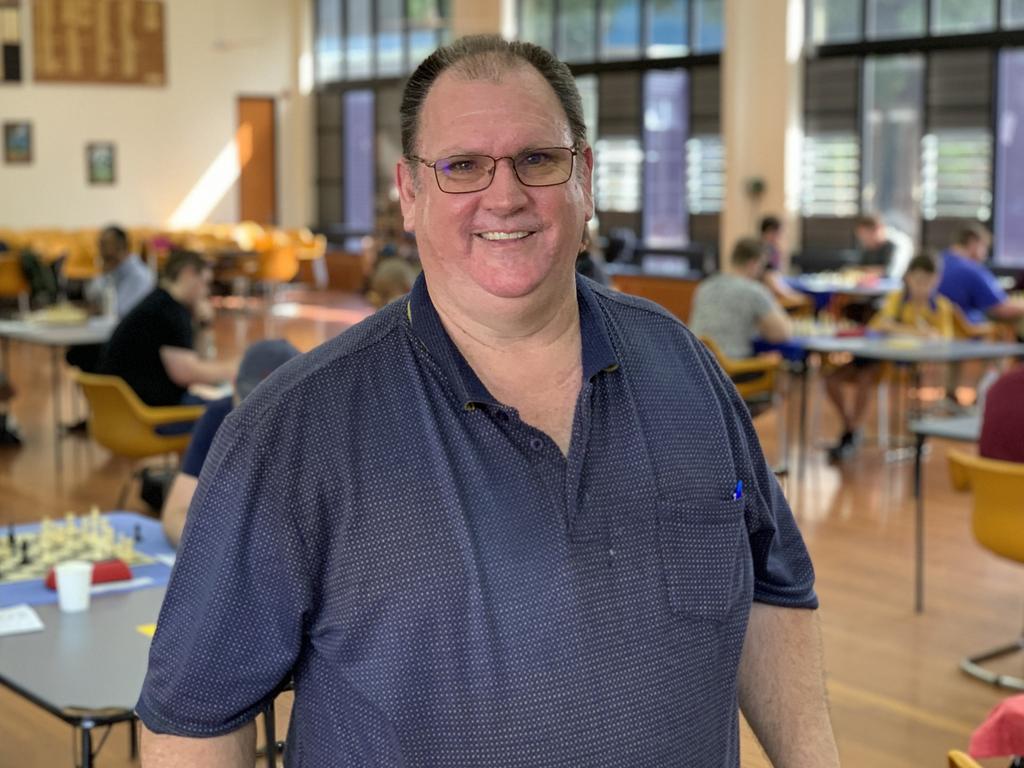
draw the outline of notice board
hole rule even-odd
[[[165,85],[164,3],[157,0],[33,0],[34,74],[37,81],[48,82]]]

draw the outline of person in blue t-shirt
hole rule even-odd
[[[229,412],[252,391],[260,382],[281,365],[299,354],[298,350],[285,339],[258,341],[249,347],[242,360],[236,376],[234,394],[211,403],[195,426],[180,469],[171,486],[161,514],[164,532],[171,544],[177,548],[185,524],[187,513],[198,484],[198,478],[217,431]]]
[[[987,230],[979,225],[972,225],[962,229],[953,245],[942,253],[941,276],[938,292],[948,298],[959,307],[968,321],[977,324],[987,320],[1016,321],[1024,317],[1024,302],[1009,298],[991,271],[984,265],[987,258],[990,242],[990,236]]]

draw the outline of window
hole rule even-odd
[[[640,56],[640,0],[604,0],[601,4],[601,60],[635,59]]]
[[[562,0],[559,7],[559,16],[557,26],[558,34],[556,48],[557,56],[567,62],[589,62],[595,60],[596,16],[596,8],[593,0]]]
[[[1024,27],[1024,0],[1002,0],[1003,4],[1003,26],[1009,28],[1017,28]]]
[[[371,4],[351,0],[346,3],[346,74],[349,79],[365,79],[372,77],[371,32]]]
[[[344,223],[350,232],[369,233],[374,231],[375,174],[374,159],[374,93],[370,90],[354,90],[344,93]],[[354,251],[359,249],[359,237],[353,236],[346,244],[346,248]]]
[[[682,247],[688,242],[685,152],[688,129],[688,79],[685,70],[649,71],[644,78],[644,130],[643,235],[646,244],[653,247]]]
[[[995,261],[999,264],[1024,267],[1024,89],[1019,86],[1024,80],[1024,49],[1005,50],[1000,54],[999,77],[997,140],[996,155],[997,159]]]
[[[623,214],[637,214],[641,208],[641,181],[643,157],[640,106],[640,75],[635,72],[614,72],[600,75],[598,85],[598,127],[595,148],[595,163],[594,186],[597,210],[602,213]],[[601,216],[603,226],[627,226],[635,231],[639,228],[638,216]]]
[[[933,53],[928,61],[927,116],[928,133],[922,138],[922,213],[925,220],[925,244],[933,246],[944,246],[950,238],[950,233],[961,226],[965,219],[987,221],[991,218],[992,196],[992,53],[986,50],[954,50]]]
[[[722,51],[724,39],[724,0],[691,0],[695,5],[695,21],[696,29],[694,49],[698,53],[716,53]]]
[[[339,93],[323,91],[317,94],[317,157],[318,221],[322,224],[339,224],[343,216],[343,207],[341,197],[342,180],[343,176],[341,131],[342,121],[342,101]]]
[[[720,213],[724,199],[725,163],[723,142],[719,135],[696,135],[686,141],[687,171],[687,198],[689,210],[693,214]]]
[[[377,0],[375,5],[377,16],[377,75],[382,76],[400,76],[404,70],[404,52],[402,0]]]
[[[808,38],[815,44],[847,42],[858,40],[862,37],[862,3],[854,0],[812,0],[810,7],[811,19]]]
[[[889,223],[916,240],[919,228],[918,193],[922,115],[924,60],[920,55],[898,55],[882,57],[869,57],[865,63],[863,93],[863,177],[862,206],[864,210],[879,214]]]
[[[974,32],[991,31],[995,25],[996,4],[989,0],[932,0],[932,34],[960,34]]]
[[[919,37],[925,34],[925,0],[867,0],[867,37],[873,39]]]
[[[860,149],[858,115],[858,88],[860,60],[855,58],[807,61],[805,104],[805,134],[802,156],[802,177],[801,206],[803,215],[809,217],[855,217],[859,211],[860,185]]]
[[[553,24],[554,0],[521,0],[519,21],[520,39],[534,43],[548,50],[553,50]]]
[[[341,45],[342,35],[342,10],[339,0],[317,0],[316,38],[314,46],[316,79],[318,83],[334,82],[341,79],[343,75],[343,53]]]
[[[649,0],[647,10],[647,57],[654,58],[685,56],[689,49],[687,42],[689,38],[687,0]]]
[[[406,0],[408,11],[410,57],[410,68],[414,69],[438,46],[438,31],[442,25],[438,7],[436,0]]]
[[[584,119],[587,131],[587,142],[593,147],[596,142],[596,134],[598,122],[598,80],[596,75],[583,75],[576,78],[576,85],[581,97]]]

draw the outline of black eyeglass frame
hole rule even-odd
[[[542,147],[527,149],[514,156],[493,157],[488,155],[471,153],[459,154],[430,161],[416,155],[406,155],[406,159],[421,163],[434,171],[435,179],[439,189],[446,194],[470,194],[486,190],[493,182],[498,164],[502,159],[510,159],[512,170],[517,180],[524,186],[538,188],[557,186],[567,183],[572,177],[575,167],[575,159],[579,152],[579,148],[572,146],[570,147]],[[473,190],[453,191],[446,190],[442,185],[437,163],[454,157],[477,157],[490,159],[493,163],[487,182],[484,186]],[[562,181],[546,184],[532,184],[522,179],[516,168],[516,159],[532,153],[555,149],[569,151],[570,155],[570,167],[566,178]]]

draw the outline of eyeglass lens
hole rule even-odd
[[[513,158],[513,169],[520,182],[528,186],[547,186],[561,184],[567,181],[571,174],[573,163],[573,153],[571,149],[561,148],[545,148],[525,151]],[[483,190],[490,184],[494,174],[496,162],[495,158],[483,155],[457,155],[437,160],[434,166],[438,182],[443,191],[462,192]]]

